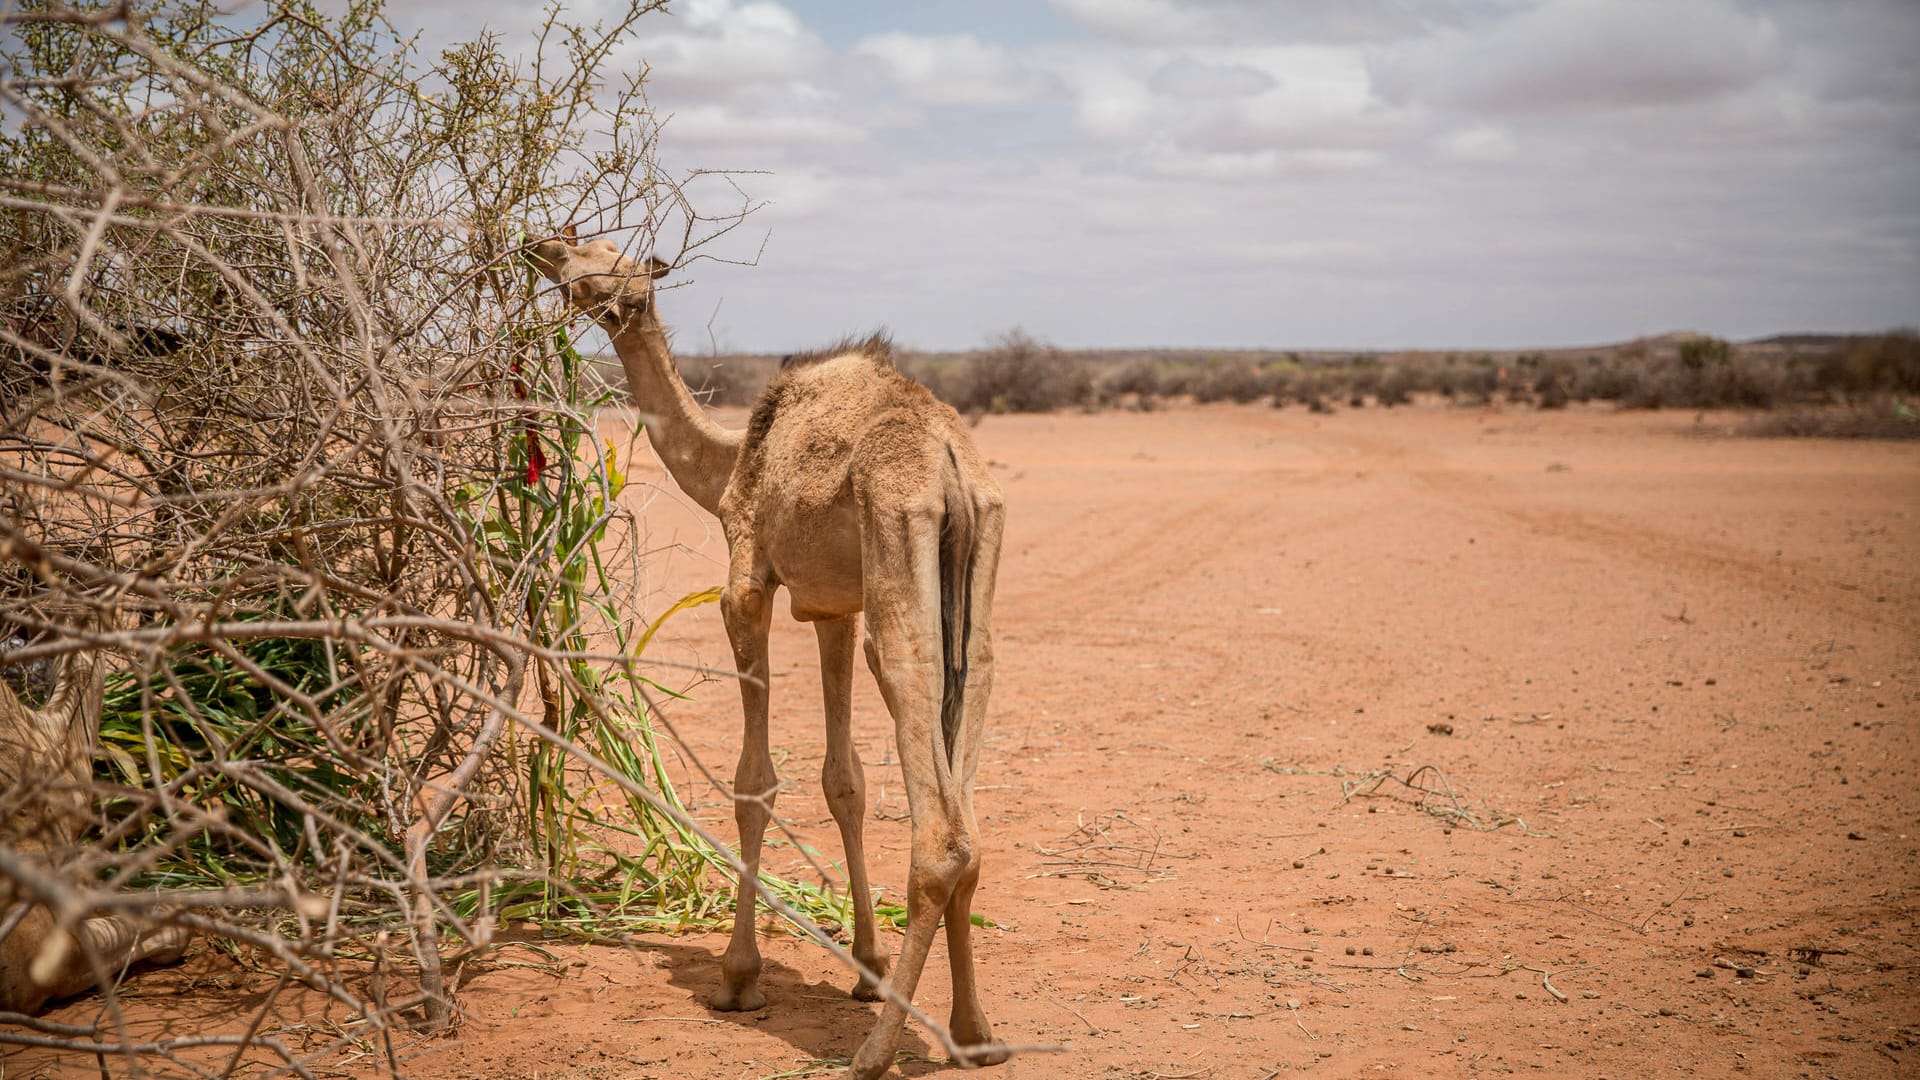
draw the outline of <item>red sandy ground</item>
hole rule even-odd
[[[1753,440],[1699,434],[1690,415],[1372,410],[1330,416],[1225,405],[1158,412],[987,419],[976,432],[1008,495],[1009,523],[996,616],[999,668],[979,798],[987,869],[975,908],[1000,925],[978,935],[984,1002],[1001,1039],[1067,1050],[1022,1056],[982,1076],[1259,1080],[1284,1075],[1896,1077],[1920,1062],[1918,696],[1920,654],[1920,445]],[[732,1016],[707,1011],[723,935],[653,939],[631,950],[553,942],[566,975],[502,966],[470,975],[456,1037],[401,1046],[415,1076],[594,1078],[768,1077],[853,1051],[875,1011],[843,993],[852,980],[824,951],[783,934],[765,938],[767,1010]],[[788,788],[778,807],[810,843],[837,858],[839,841],[816,784],[822,745],[814,638],[807,626],[775,620],[773,730]],[[870,679],[858,671],[854,725],[882,817],[867,826],[876,883],[899,895],[908,840],[886,718]],[[720,582],[723,542],[679,497],[658,492],[646,515],[653,544],[686,544],[655,584],[669,595]],[[716,682],[671,715],[704,760],[729,768],[737,746],[737,697]],[[665,656],[719,663],[729,654],[712,607],[676,619]],[[901,1075],[952,1074],[932,1038],[910,1030]],[[916,1000],[943,1020],[949,985],[940,941]],[[192,965],[143,980],[158,997],[192,977]],[[179,1026],[209,1012],[191,995],[167,1000]],[[705,789],[700,812],[730,837],[730,813]],[[773,847],[775,869],[805,872],[792,847]],[[59,1069],[17,1058],[5,1075]]]

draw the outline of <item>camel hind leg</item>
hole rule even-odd
[[[874,513],[863,528],[863,554],[868,571],[866,655],[896,726],[896,747],[902,766],[912,822],[906,939],[887,984],[900,997],[911,1000],[943,915],[977,861],[973,824],[960,795],[940,723],[943,688],[938,551],[940,516],[939,508],[914,508],[898,514]],[[906,1014],[903,1004],[888,1000],[876,1024],[853,1058],[849,1074],[861,1080],[872,1080],[890,1067]],[[884,577],[876,570],[887,566],[901,571]]]
[[[998,493],[974,493],[975,535],[971,581],[971,630],[967,641],[968,665],[963,707],[963,728],[955,742],[956,757],[953,767],[967,835],[979,836],[973,805],[973,783],[984,737],[986,714],[993,682],[994,658],[991,624],[992,605],[1003,524],[1003,504]],[[971,1056],[972,1065],[992,1065],[1006,1060],[1008,1054],[994,1044],[992,1030],[979,1000],[971,944],[971,904],[982,866],[978,843],[971,845],[972,855],[946,906],[945,921],[954,997],[948,1029],[961,1047],[982,1047]]]

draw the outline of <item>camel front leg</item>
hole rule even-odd
[[[736,669],[744,677],[740,681],[744,718],[743,742],[734,777],[733,795],[744,873],[738,887],[732,937],[722,960],[722,984],[709,1000],[710,1007],[723,1011],[753,1011],[765,1006],[765,998],[757,984],[762,965],[756,937],[757,883],[765,829],[771,816],[777,782],[768,742],[768,674],[767,645],[771,608],[771,589],[759,574],[740,572],[739,564],[721,597],[722,616],[733,650]]]
[[[851,735],[851,682],[856,623],[852,616],[815,622],[820,652],[827,739],[826,755],[822,771],[823,791],[842,838],[854,918],[852,955],[875,976],[885,977],[888,969],[887,953],[879,946],[863,839],[866,799],[863,766]],[[855,999],[870,1001],[881,999],[877,984],[862,974],[851,993]]]

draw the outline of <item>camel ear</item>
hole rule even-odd
[[[649,255],[646,266],[650,278],[655,279],[662,278],[672,270],[672,264],[655,255]]]
[[[578,240],[578,236],[576,227],[574,223],[570,222],[561,229],[561,236],[570,244],[577,244]]]

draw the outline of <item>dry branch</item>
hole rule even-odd
[[[0,5],[0,676],[28,701],[73,657],[105,660],[100,745],[75,842],[39,861],[0,835],[1,939],[43,910],[66,932],[99,918],[217,938],[278,980],[313,987],[351,1011],[357,1031],[391,1049],[393,1031],[451,1026],[458,969],[510,918],[614,940],[633,927],[714,918],[738,861],[684,812],[654,738],[647,694],[664,675],[637,658],[647,627],[638,523],[620,506],[620,450],[599,433],[591,371],[518,254],[526,227],[671,232],[684,263],[739,225],[751,203],[710,216],[661,167],[639,73],[607,72],[604,62],[658,0],[633,0],[606,26],[568,26],[557,14],[526,56],[487,36],[424,57],[367,2],[330,18],[288,1],[229,15],[189,0],[127,6]],[[0,1043],[148,1059],[210,1076],[257,1064],[301,1074],[342,1062],[351,1040],[292,1050],[248,1017],[239,1031],[138,1038],[110,992],[125,972],[89,955],[109,1001],[97,1027],[62,1026],[0,1013]],[[829,898],[769,879],[761,898],[852,967],[859,966],[795,905]],[[966,1056],[939,1025],[926,1023],[952,1055]],[[468,950],[443,960],[449,933]]]

